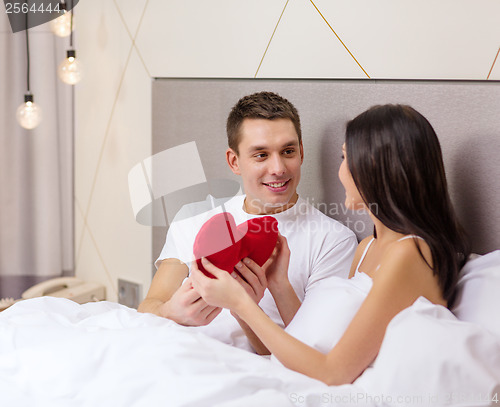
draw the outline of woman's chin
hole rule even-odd
[[[346,209],[354,212],[355,211],[362,211],[366,209],[366,206],[363,204],[365,203],[355,202],[351,200],[347,199],[346,198],[345,205]]]

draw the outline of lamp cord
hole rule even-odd
[[[29,45],[28,24],[28,18],[29,8],[25,15],[26,21],[26,30],[25,28],[26,36],[26,42],[27,62],[27,87],[28,95],[30,92],[30,60]],[[29,7],[28,0],[24,1]]]
[[[70,22],[70,47],[72,50],[73,46],[73,13],[74,15],[73,6],[73,1],[71,0],[70,9],[71,13]]]

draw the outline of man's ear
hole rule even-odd
[[[301,160],[301,164],[303,163],[304,157],[304,151],[302,141],[301,141],[299,145]]]
[[[241,175],[240,169],[239,166],[239,159],[238,155],[233,149],[229,148],[228,148],[226,152],[226,160],[232,172],[237,175]]]

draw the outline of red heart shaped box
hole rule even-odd
[[[231,273],[237,263],[245,257],[249,257],[261,267],[272,254],[278,238],[278,222],[273,216],[266,216],[254,218],[236,226],[234,218],[230,213],[224,212],[215,215],[203,224],[195,239],[193,250],[199,269],[207,276],[214,277],[205,270],[201,263],[201,257],[205,257],[217,267]]]

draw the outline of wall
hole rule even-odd
[[[142,284],[144,296],[151,281],[151,229],[135,222],[130,203],[127,180],[129,169],[151,154],[151,81],[153,77],[386,78],[424,79],[479,79],[500,80],[500,23],[500,3],[496,0],[465,1],[459,0],[404,2],[397,0],[354,0],[350,1],[328,0],[183,0],[86,0],[80,2],[75,12],[77,28],[76,49],[86,68],[84,80],[76,86],[76,167],[75,172],[76,276],[106,284],[110,300],[117,300],[117,279],[122,278]]]

